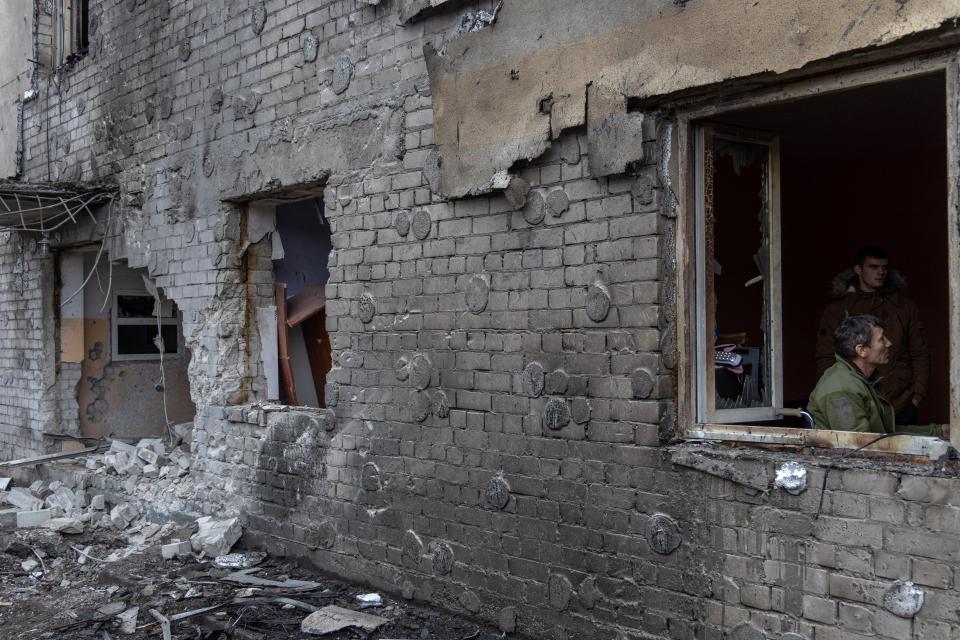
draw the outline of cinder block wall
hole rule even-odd
[[[521,171],[550,210],[516,210],[501,196],[446,201],[436,196],[431,98],[422,52],[425,40],[452,36],[468,3],[452,2],[428,19],[399,27],[398,2],[123,2],[93,1],[92,53],[52,81],[38,79],[39,98],[26,107],[27,179],[108,179],[119,183],[110,256],[144,268],[184,312],[192,392],[197,408],[192,493],[177,496],[186,511],[242,514],[251,541],[379,588],[467,612],[542,638],[723,638],[775,639],[950,638],[957,628],[960,599],[954,568],[960,549],[954,469],[872,463],[833,473],[820,518],[815,518],[823,469],[816,459],[793,456],[808,465],[812,488],[799,496],[747,487],[673,462],[678,450],[660,444],[673,433],[672,231],[656,176],[656,122],[649,120],[647,165],[630,177],[592,179],[581,130],[566,132],[546,154]],[[327,317],[335,356],[327,412],[264,410],[250,404],[263,398],[255,309],[270,301],[269,242],[249,244],[244,203],[292,186],[320,183],[333,234]],[[37,449],[51,414],[42,402],[54,372],[41,367],[54,339],[43,326],[42,264],[26,252],[26,287],[17,290],[19,244],[11,240],[1,246],[6,353],[0,365],[0,444],[4,455]],[[913,579],[925,592],[924,606],[913,620],[893,616],[883,606],[883,595],[896,579]],[[745,450],[732,459],[709,447],[699,453],[723,466],[747,464],[769,481],[785,454]],[[607,294],[611,305],[604,319],[592,320],[586,308],[601,306]],[[97,240],[90,228],[76,236]]]

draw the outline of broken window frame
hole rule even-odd
[[[86,54],[89,47],[89,0],[55,0],[53,15],[53,24],[55,43],[55,54],[56,66],[60,67],[69,63],[76,58]]]
[[[140,297],[148,298],[153,301],[153,296],[145,290],[116,290],[112,295],[111,324],[111,361],[149,361],[158,360],[162,357],[159,352],[147,353],[121,354],[119,350],[119,326],[149,326],[156,329],[158,325],[157,316],[143,317],[123,318],[119,316],[119,298],[123,296]],[[176,351],[162,353],[164,358],[176,357],[182,354],[183,345],[180,312],[174,303],[168,300],[164,300],[159,303],[163,306],[170,305],[172,309],[172,316],[162,315],[158,324],[166,326],[174,326],[176,330]]]
[[[764,333],[767,338],[762,346],[758,363],[764,372],[764,385],[769,402],[761,406],[717,409],[715,393],[698,393],[697,415],[700,422],[744,422],[776,419],[778,407],[782,404],[782,334],[780,314],[772,311],[781,309],[780,275],[779,140],[776,135],[713,124],[698,124],[695,137],[696,205],[696,303],[704,319],[697,323],[696,369],[698,378],[698,389],[716,389],[715,370],[712,356],[716,342],[709,337],[716,335],[716,301],[714,276],[708,273],[707,257],[713,258],[712,241],[714,224],[724,224],[715,220],[713,212],[714,199],[711,181],[707,179],[708,167],[713,167],[713,140],[722,140],[747,143],[767,148],[763,183],[765,187],[764,206],[757,221],[764,229],[764,242],[760,249],[766,253],[767,269],[760,284],[763,288],[764,306]]]
[[[703,420],[698,410],[701,395],[713,391],[703,386],[704,378],[698,374],[696,354],[704,352],[704,323],[703,302],[698,303],[697,238],[698,178],[699,164],[696,154],[696,135],[701,123],[720,114],[736,110],[804,99],[832,92],[939,72],[944,74],[946,86],[948,192],[946,218],[948,249],[948,291],[951,300],[960,300],[960,94],[960,49],[928,55],[917,55],[892,62],[883,62],[851,70],[825,65],[821,75],[770,87],[724,95],[700,96],[672,103],[675,135],[670,140],[669,172],[678,192],[676,232],[676,309],[678,344],[677,424],[682,436],[689,440],[722,441],[767,445],[854,449],[870,443],[878,434],[829,430],[750,425]],[[937,460],[948,453],[950,445],[960,450],[960,314],[956,305],[951,305],[949,321],[950,335],[950,443],[937,438],[907,435],[886,439],[871,445],[869,451],[914,456],[918,459]]]

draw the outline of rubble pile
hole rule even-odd
[[[139,504],[159,504],[166,493],[166,503],[174,504],[177,498],[189,497],[193,489],[189,476],[190,455],[182,446],[168,450],[160,438],[143,439],[135,445],[114,440],[106,453],[87,456],[85,466],[91,474],[119,474],[127,476],[123,491],[134,500],[111,504],[102,493],[89,494],[80,487],[70,487],[58,480],[49,481],[37,480],[26,487],[10,486],[10,478],[0,478],[0,529],[44,527],[65,534],[79,534],[88,528],[128,530],[144,543],[161,529],[145,523]]]
[[[446,614],[396,601],[326,577],[320,579],[258,551],[233,551],[243,534],[240,518],[203,516],[188,524],[158,523],[157,501],[173,502],[193,492],[190,454],[182,447],[167,448],[160,439],[145,439],[134,445],[116,441],[102,454],[89,455],[73,487],[60,480],[39,480],[17,487],[10,479],[0,477],[0,638],[15,637],[25,640],[81,637],[180,640],[192,639],[253,640],[320,636],[337,640],[356,637],[424,640],[505,638],[504,634]],[[118,493],[91,489],[90,485],[123,487]]]
[[[373,640],[502,640],[507,634],[458,617],[385,596],[324,576],[312,575],[298,565],[254,551],[235,551],[230,541],[241,532],[236,519],[206,519],[181,528],[168,523],[151,532],[142,527],[123,536],[102,527],[72,535],[45,527],[0,531],[0,637],[33,640],[66,638],[195,640],[264,640],[319,637],[341,640],[363,637]],[[227,549],[232,553],[210,558],[206,550]],[[138,549],[130,554],[126,545]]]
[[[182,446],[174,448],[168,452],[163,440],[159,438],[141,439],[136,446],[116,440],[112,441],[111,448],[107,453],[88,456],[86,466],[89,470],[97,472],[112,472],[121,475],[149,478],[183,477],[188,474],[191,462],[190,454]]]

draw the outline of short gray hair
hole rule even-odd
[[[860,345],[869,346],[871,341],[871,334],[874,327],[884,328],[884,323],[874,315],[862,314],[864,315],[847,315],[841,322],[834,333],[834,349],[837,354],[847,359],[851,359],[856,356],[856,347]]]

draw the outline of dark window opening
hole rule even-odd
[[[54,29],[55,33],[57,66],[68,65],[87,54],[89,47],[89,0],[57,0],[56,4]]]
[[[700,185],[699,204],[703,221],[697,239],[703,255],[698,267],[698,287],[713,286],[712,296],[704,296],[697,305],[705,326],[698,349],[704,364],[712,368],[721,344],[743,369],[721,365],[708,378],[700,365],[698,398],[712,397],[714,406],[699,405],[699,422],[756,422],[802,427],[802,421],[771,416],[755,419],[742,413],[745,408],[803,408],[819,377],[815,354],[820,317],[837,292],[838,275],[852,267],[855,249],[872,243],[888,250],[891,266],[905,278],[907,294],[918,307],[930,356],[929,386],[920,409],[920,423],[950,422],[950,313],[948,287],[946,97],[944,73],[939,72],[714,116],[701,126]],[[733,136],[708,144],[710,129],[769,134],[776,142],[777,171],[768,170],[749,142]],[[767,226],[769,208],[763,199],[772,195],[779,210],[777,231]],[[779,254],[773,262],[764,263],[764,243],[771,243]],[[770,397],[776,386],[783,391],[779,403]],[[780,333],[780,346],[773,344],[774,329]],[[712,236],[703,230],[713,224]]]
[[[325,391],[326,377],[332,366],[332,348],[326,328],[325,299],[325,287],[329,276],[328,259],[332,249],[330,227],[323,214],[323,203],[321,199],[312,199],[276,206],[276,244],[283,248],[274,255],[274,276],[278,321],[278,347],[280,362],[279,372],[281,400],[291,405],[325,407]]]
[[[155,341],[158,334],[156,325],[117,325],[117,337],[118,355],[156,355],[160,353]],[[165,354],[176,354],[178,350],[178,344],[177,325],[168,325],[160,326],[160,334]]]

